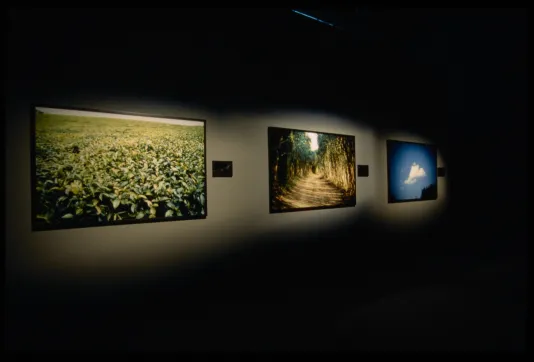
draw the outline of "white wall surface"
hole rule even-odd
[[[100,276],[137,278],[175,266],[195,255],[222,250],[243,240],[249,243],[256,237],[273,231],[300,230],[310,232],[357,220],[361,215],[373,216],[387,223],[417,226],[444,208],[447,193],[445,178],[438,178],[438,200],[387,205],[386,155],[385,140],[389,138],[410,141],[429,141],[399,132],[388,134],[379,134],[362,122],[308,110],[300,110],[254,114],[217,114],[175,103],[138,99],[81,99],[65,97],[59,99],[51,95],[46,99],[34,99],[12,104],[8,109],[6,124],[7,137],[6,144],[6,206],[6,267],[10,276],[20,274],[48,281],[66,276],[81,281]],[[207,128],[207,199],[208,215],[206,219],[36,232],[31,231],[30,111],[32,103],[93,109],[105,111],[131,112],[162,116],[205,119]],[[353,135],[356,139],[356,163],[370,165],[370,177],[357,178],[357,207],[273,214],[269,214],[269,196],[267,128],[271,126]],[[211,178],[211,164],[212,160],[233,160],[233,178]],[[439,156],[438,166],[445,165]]]

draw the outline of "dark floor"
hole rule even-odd
[[[142,350],[146,351],[191,350],[416,350],[522,351],[525,347],[526,294],[526,260],[516,253],[482,253],[475,248],[469,250],[449,242],[446,248],[436,235],[420,234],[410,250],[403,244],[394,244],[382,234],[372,247],[363,248],[351,238],[341,242],[320,236],[292,243],[263,243],[256,241],[258,246],[207,262],[203,267],[160,277],[135,286],[57,286],[55,291],[49,286],[28,285],[11,290],[7,312],[7,340],[9,348],[17,350]],[[360,235],[359,241],[373,239]],[[434,247],[424,247],[432,240]]]

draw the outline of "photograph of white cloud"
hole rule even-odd
[[[387,140],[388,198],[389,203],[412,201],[433,200],[437,199],[437,151],[435,146],[431,145],[417,143]]]

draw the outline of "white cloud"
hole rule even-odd
[[[419,178],[425,177],[426,173],[424,169],[414,162],[411,167],[410,172],[408,178],[403,182],[406,184],[414,184],[417,180]]]

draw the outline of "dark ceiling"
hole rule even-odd
[[[527,37],[520,32],[526,22],[517,21],[524,15],[521,10],[505,9],[482,10],[381,8],[298,9],[337,25],[333,28],[296,14],[289,9],[150,9],[46,9],[32,8],[11,12],[9,63],[10,69],[21,68],[20,76],[32,80],[46,77],[55,81],[76,82],[82,72],[92,74],[83,87],[106,85],[131,88],[137,84],[145,92],[161,89],[163,93],[181,97],[186,83],[188,97],[206,96],[207,90],[218,99],[231,95],[247,100],[252,94],[282,104],[287,100],[282,97],[282,83],[293,102],[310,102],[318,104],[327,96],[333,108],[342,109],[343,105],[375,113],[397,108],[414,109],[413,98],[443,110],[449,105],[443,103],[452,81],[457,82],[468,69],[518,69],[522,61],[518,48],[526,55],[523,44]],[[8,78],[17,73],[10,71]]]

